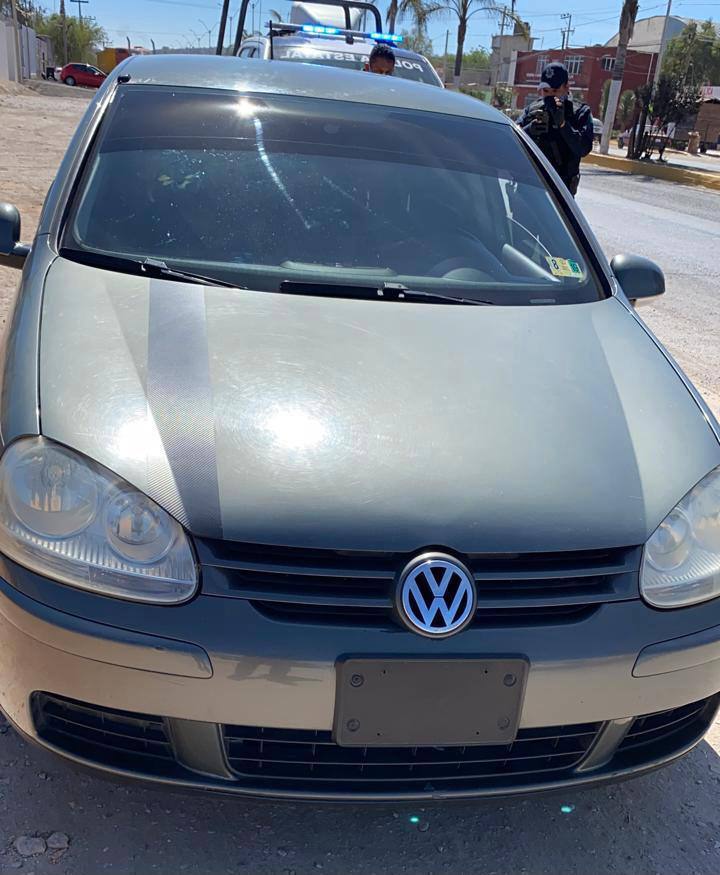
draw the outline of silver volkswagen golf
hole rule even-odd
[[[670,762],[697,744],[713,719],[720,693],[720,447],[717,424],[689,382],[636,314],[632,302],[664,291],[661,270],[640,256],[605,258],[577,208],[543,158],[508,119],[472,98],[385,77],[292,63],[169,56],[132,58],[107,79],[79,127],[48,196],[32,247],[21,243],[18,212],[4,204],[0,228],[2,260],[23,270],[2,356],[0,503],[0,706],[19,732],[48,750],[105,773],[227,793],[322,799],[433,799],[523,793],[626,777]]]

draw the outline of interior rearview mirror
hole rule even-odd
[[[627,298],[632,302],[638,299],[651,298],[665,293],[665,281],[663,272],[657,264],[651,260],[642,256],[626,254],[614,256],[610,264],[612,270]]]
[[[17,208],[10,204],[0,202],[0,265],[15,268],[22,269],[26,258],[30,251],[30,247],[20,243],[21,220]]]

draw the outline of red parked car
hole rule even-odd
[[[99,87],[106,78],[106,74],[93,65],[77,62],[73,62],[65,65],[62,69],[60,75],[61,81],[67,85],[72,86],[78,85],[92,87]]]

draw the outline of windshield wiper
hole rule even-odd
[[[279,291],[283,293],[313,295],[322,297],[349,298],[365,300],[412,301],[421,300],[445,304],[491,306],[494,302],[486,300],[468,298],[427,291],[411,289],[400,283],[385,283],[381,286],[364,286],[331,282],[315,282],[286,280],[280,284]]]
[[[88,265],[162,278],[175,279],[191,283],[245,290],[247,288],[218,278],[170,267],[164,261],[148,257],[141,259],[136,259],[124,256],[119,256],[83,250],[63,248],[60,252],[61,255]]]
[[[415,299],[419,298],[439,302],[466,305],[493,306],[494,302],[487,300],[462,297],[421,290],[411,289],[401,284],[385,283],[380,291],[383,293],[382,297],[390,297],[394,300],[401,299]]]
[[[247,287],[237,285],[227,281],[197,273],[169,267],[164,261],[148,257],[138,262],[143,272],[200,284],[247,290]]]

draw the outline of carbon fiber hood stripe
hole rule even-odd
[[[161,503],[178,518],[183,517],[191,530],[206,532],[210,537],[221,538],[223,534],[218,486],[213,400],[209,366],[205,290],[202,286],[150,280],[149,301],[147,401],[167,456],[177,493],[177,499],[170,493],[165,494],[165,478],[157,478],[150,471],[150,487],[154,494],[162,497]]]

